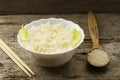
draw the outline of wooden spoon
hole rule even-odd
[[[102,48],[99,44],[99,39],[98,28],[96,20],[94,14],[90,11],[88,14],[88,23],[91,39],[92,37],[93,46],[92,50],[87,54],[87,59],[90,64],[97,67],[102,67],[107,65],[110,61],[110,57],[107,51]]]

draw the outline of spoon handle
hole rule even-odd
[[[92,37],[93,47],[94,48],[99,48],[100,47],[99,42],[99,36],[98,31],[98,27],[95,16],[94,15],[91,11],[89,11],[88,16],[88,23],[91,39]]]

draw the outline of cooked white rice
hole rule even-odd
[[[56,24],[52,24],[48,22],[49,23],[43,24],[42,24],[36,27],[30,27],[32,28],[28,29],[29,37],[29,42],[22,42],[23,45],[28,49],[36,52],[51,53],[57,53],[66,51],[71,49],[72,47],[72,29],[69,28],[64,26],[61,24],[60,23]]]

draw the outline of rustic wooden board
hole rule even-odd
[[[18,1],[14,0],[0,0],[0,14],[46,14],[50,13],[53,14],[58,13],[56,14],[61,13],[78,13],[82,12],[82,13],[84,12],[85,13],[89,11],[90,10],[94,11],[95,12],[120,12],[120,0],[96,0],[98,1],[94,0],[90,0],[86,1],[87,0],[16,0]]]
[[[0,80],[119,80],[120,78],[120,63],[119,65],[120,59],[120,15],[119,13],[115,14],[96,14],[99,27],[100,35],[100,41],[102,46],[109,50],[111,56],[111,60],[110,64],[106,67],[102,68],[96,68],[89,65],[86,60],[86,54],[88,53],[92,46],[91,40],[89,34],[87,20],[87,15],[85,14],[72,14],[48,15],[16,15],[0,16],[0,38],[2,38],[12,49],[15,52],[33,69],[36,74],[37,75],[32,78],[29,78],[25,73],[16,66],[14,62],[12,62],[10,58],[1,50],[0,51]],[[33,20],[35,20],[43,18],[50,18],[48,17],[52,17],[63,18],[68,19],[74,21],[74,22],[79,24],[84,30],[86,37],[85,35],[85,40],[83,44],[76,50],[76,53],[72,59],[66,64],[60,67],[56,68],[44,68],[38,65],[34,64],[34,62],[30,56],[28,52],[21,48],[19,44],[17,43],[16,36],[20,27],[21,24],[26,24],[32,21]]]

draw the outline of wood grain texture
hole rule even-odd
[[[32,69],[33,69],[36,74],[36,76],[32,78],[30,78],[21,70],[16,66],[14,62],[12,62],[10,58],[1,50],[0,51],[0,80],[119,80],[120,78],[120,63],[119,65],[120,59],[120,14],[118,13],[116,14],[96,14],[97,19],[98,23],[98,27],[100,32],[100,44],[108,50],[109,50],[111,56],[111,60],[110,64],[106,67],[102,68],[96,68],[89,65],[86,60],[86,55],[90,50],[92,46],[92,44],[89,33],[88,28],[87,15],[85,14],[67,14],[43,15],[16,15],[0,16],[0,38],[1,38],[10,46],[12,50],[18,54],[30,67]],[[74,22],[79,24],[84,30],[86,37],[85,35],[85,40],[83,44],[76,50],[76,53],[72,59],[66,64],[60,67],[56,68],[44,68],[38,65],[39,64],[35,64],[34,65],[35,61],[33,61],[30,55],[27,51],[20,47],[20,46],[17,42],[16,36],[20,27],[21,24],[26,24],[34,20],[40,19],[43,18],[50,18],[48,17],[53,17],[62,18],[74,21]]]
[[[50,14],[60,13],[82,13],[80,12],[84,13],[89,12],[87,11],[91,10],[95,12],[120,12],[120,0],[87,0],[89,1],[83,0],[16,0],[18,1],[14,0],[0,0],[0,14],[45,14],[52,13]]]

